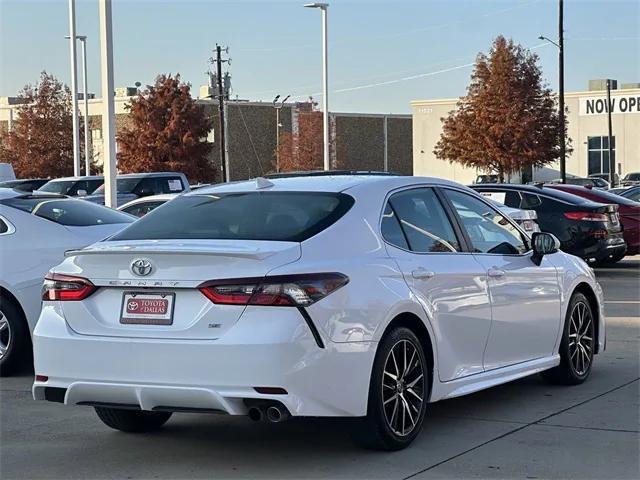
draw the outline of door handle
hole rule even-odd
[[[411,273],[413,278],[416,279],[430,279],[434,277],[435,276],[435,272],[426,270],[427,269],[420,268],[419,269],[413,270]]]
[[[488,276],[496,278],[497,277],[501,277],[505,276],[506,272],[504,270],[496,268],[490,268],[488,271]]]

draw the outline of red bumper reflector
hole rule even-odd
[[[261,394],[278,395],[285,395],[288,393],[284,388],[276,387],[253,387],[256,392]]]
[[[49,376],[40,375],[36,375],[35,377],[35,381],[38,382],[47,382],[49,378],[47,377]]]

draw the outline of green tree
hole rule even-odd
[[[180,81],[180,74],[174,77],[170,75],[159,75],[153,86],[149,86],[135,98],[131,102],[128,108],[130,112],[130,125],[118,135],[119,150],[118,155],[118,168],[123,173],[163,171],[179,171],[185,173],[191,180],[198,181],[215,180],[215,168],[207,157],[213,145],[204,141],[212,127],[212,119],[206,115],[204,107],[197,104],[190,94],[190,85]]]
[[[528,167],[541,167],[559,159],[561,134],[566,137],[567,126],[565,121],[564,129],[560,129],[557,98],[543,81],[541,70],[537,64],[538,56],[500,35],[494,42],[488,56],[482,53],[478,55],[467,94],[458,101],[457,108],[443,119],[443,133],[433,152],[437,157],[487,172],[496,171],[503,182],[505,174],[517,172]],[[567,154],[571,153],[570,140],[567,139]]]

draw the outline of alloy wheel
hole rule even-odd
[[[593,358],[593,346],[594,342],[593,335],[593,320],[590,309],[584,302],[578,302],[574,306],[570,319],[569,332],[569,354],[571,363],[577,375],[582,376],[588,372]]]
[[[0,361],[3,360],[6,355],[10,345],[12,337],[11,327],[8,320],[6,316],[2,310],[0,310]]]
[[[404,437],[410,434],[419,422],[425,396],[425,390],[424,367],[416,345],[411,341],[403,339],[397,342],[391,349],[385,361],[382,382],[382,399],[384,415],[388,426],[396,435]]]

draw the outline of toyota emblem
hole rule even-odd
[[[135,275],[140,276],[146,276],[152,273],[153,268],[151,263],[149,260],[140,258],[135,260],[131,263],[131,270]]]

